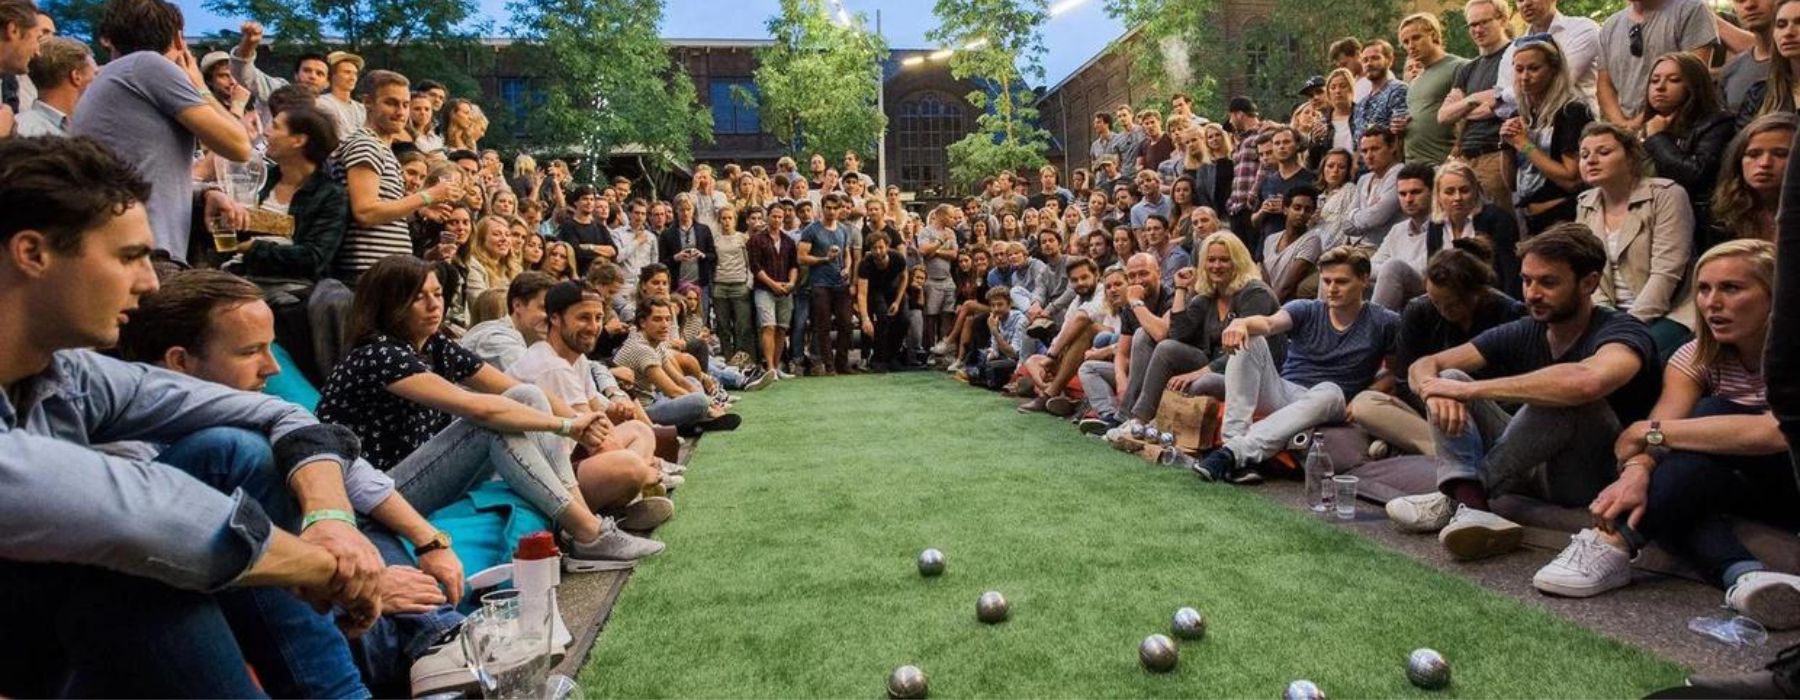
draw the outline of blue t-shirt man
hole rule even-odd
[[[832,247],[838,248],[838,257],[831,262],[816,264],[809,268],[808,281],[811,286],[823,288],[842,288],[849,285],[843,274],[843,268],[850,253],[850,227],[842,221],[828,228],[821,222],[814,222],[802,230],[799,242],[810,244],[810,254],[815,257],[829,257]]]
[[[1384,359],[1395,351],[1400,325],[1400,315],[1376,304],[1364,304],[1361,313],[1349,327],[1341,331],[1332,326],[1327,303],[1316,298],[1289,301],[1283,308],[1294,323],[1287,335],[1289,346],[1281,374],[1284,379],[1309,388],[1323,382],[1333,382],[1341,388],[1345,397],[1351,397],[1372,385]]]

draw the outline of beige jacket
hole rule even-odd
[[[1622,279],[1627,286],[1638,291],[1628,313],[1647,323],[1666,316],[1692,329],[1694,325],[1694,316],[1686,280],[1693,255],[1693,216],[1688,195],[1680,185],[1663,178],[1645,178],[1631,193],[1627,216],[1618,231],[1624,244],[1616,256],[1609,252],[1600,284],[1594,295],[1595,302],[1617,308],[1619,304],[1615,294],[1616,280]],[[1606,230],[1599,189],[1589,189],[1579,196],[1576,221],[1586,225],[1605,243]]]

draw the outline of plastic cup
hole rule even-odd
[[[1335,492],[1335,504],[1337,518],[1341,520],[1354,520],[1356,513],[1356,495],[1359,478],[1352,475],[1338,475],[1332,477],[1332,486]]]
[[[480,600],[482,607],[492,619],[504,621],[518,620],[519,614],[519,608],[523,593],[517,589],[504,589],[490,592],[482,596]]]

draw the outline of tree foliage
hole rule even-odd
[[[551,149],[577,149],[591,155],[590,166],[620,146],[639,146],[682,163],[688,162],[694,140],[712,140],[711,113],[699,105],[693,81],[682,67],[675,64],[660,36],[664,3],[660,0],[514,0],[509,5],[521,54],[531,68],[534,97],[541,96],[541,103],[531,106],[527,141]],[[655,157],[647,162],[654,166],[664,161]]]
[[[205,0],[204,7],[220,15],[255,19],[263,23],[270,36],[281,41],[318,45],[326,42],[369,57],[403,45],[437,46],[472,41],[485,28],[474,20],[478,17],[476,0]]]
[[[937,0],[934,10],[940,25],[926,35],[931,40],[956,49],[950,60],[950,70],[955,79],[973,79],[985,88],[969,94],[969,102],[981,111],[975,131],[947,147],[951,179],[966,186],[1001,171],[1037,168],[1045,164],[1051,136],[1037,125],[1038,111],[1031,106],[1036,98],[1029,81],[1043,82],[1044,74],[1041,62],[1044,49],[1040,28],[1048,17],[1045,0]]]
[[[733,97],[758,109],[763,127],[797,156],[803,150],[834,155],[850,150],[868,153],[887,124],[879,106],[884,62],[889,54],[884,38],[865,30],[867,18],[859,13],[844,27],[830,18],[822,0],[781,0],[779,12],[768,19],[766,25],[774,44],[758,50],[759,65],[754,74],[757,93],[740,90]]]
[[[1218,73],[1196,70],[1207,57],[1202,48],[1223,42],[1220,0],[1106,0],[1105,11],[1124,25],[1135,30],[1115,42],[1108,50],[1123,51],[1132,59],[1131,71],[1135,81],[1141,81],[1155,96],[1183,92],[1193,99],[1197,108],[1222,107]]]

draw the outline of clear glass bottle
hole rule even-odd
[[[1313,432],[1304,463],[1305,493],[1309,507],[1316,513],[1328,513],[1334,510],[1335,503],[1332,480],[1335,471],[1321,433]]]

